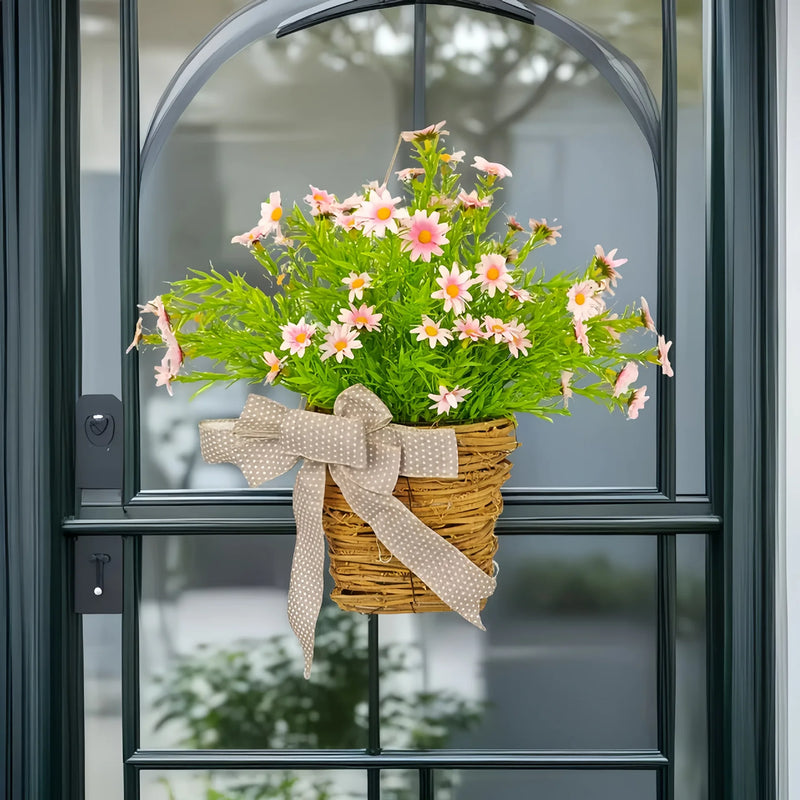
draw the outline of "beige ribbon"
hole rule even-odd
[[[239,467],[251,488],[290,470],[300,459],[304,459],[295,482],[293,506],[297,531],[288,598],[288,619],[303,649],[306,679],[310,676],[316,623],[322,601],[325,546],[322,518],[327,468],[352,510],[372,528],[380,543],[452,609],[482,630],[479,602],[494,593],[495,581],[460,551],[424,524],[392,494],[398,476],[456,478],[458,474],[458,451],[453,429],[420,429],[391,424],[391,412],[375,394],[359,383],[343,391],[335,401],[333,415],[290,409],[265,397],[250,394],[239,419],[204,420],[199,424],[202,455],[208,463],[232,463]]]

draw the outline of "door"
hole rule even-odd
[[[81,350],[80,394],[122,399],[123,482],[62,492],[63,586],[50,585],[54,597],[67,597],[73,556],[90,535],[122,541],[121,614],[49,615],[53,650],[68,666],[58,678],[70,702],[58,718],[70,746],[54,774],[69,775],[70,797],[146,800],[285,798],[582,798],[658,800],[769,796],[770,625],[768,397],[752,391],[769,368],[769,255],[734,218],[747,197],[768,196],[770,109],[761,44],[772,28],[749,3],[673,2],[290,3],[84,0],[50,31],[64,51],[48,68],[66,76],[60,110],[64,120],[64,171],[81,182],[66,182],[62,240],[80,250],[81,315],[55,314]],[[250,270],[245,252],[225,243],[273,187],[299,202],[309,182],[342,192],[354,178],[384,175],[398,131],[447,118],[454,147],[514,166],[507,206],[560,219],[565,238],[542,258],[547,271],[574,265],[598,241],[623,248],[632,265],[617,293],[622,306],[647,295],[660,328],[675,340],[676,383],[646,375],[653,401],[636,425],[579,402],[556,424],[519,418],[519,449],[498,527],[500,576],[480,633],[452,614],[366,617],[323,608],[313,677],[306,683],[284,613],[294,529],[289,478],[250,491],[235,472],[201,463],[195,432],[199,418],[238,415],[248,388],[165,397],[152,384],[150,365],[122,355],[140,302],[196,264]],[[763,114],[758,132],[736,128],[730,86],[746,67],[744,52],[752,54],[748,101]],[[730,193],[733,152],[755,165],[745,196]],[[752,294],[742,286],[745,251],[765,268]],[[77,260],[67,259],[59,278],[75,298]],[[69,441],[49,455],[69,463],[74,449]],[[769,206],[747,211],[770,225]]]

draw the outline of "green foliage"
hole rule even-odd
[[[367,739],[366,691],[368,676],[364,619],[354,614],[342,614],[333,606],[324,606],[317,625],[314,671],[310,681],[302,677],[302,657],[285,636],[242,642],[230,648],[199,647],[195,653],[180,658],[167,674],[158,679],[160,690],[153,704],[160,714],[156,728],[175,722],[184,730],[183,746],[194,749],[364,749]],[[480,722],[484,707],[451,691],[405,693],[401,695],[387,690],[381,698],[381,730],[384,746],[420,749],[444,747],[453,731],[464,731]],[[330,784],[320,775],[308,785],[289,772],[225,786],[224,793],[210,784],[205,800],[263,800],[269,797],[295,800],[327,800]],[[382,686],[391,687],[392,679],[408,671],[416,654],[398,645],[383,645],[380,656]],[[398,789],[393,800],[405,800],[415,795]]]
[[[471,390],[447,419],[480,420],[527,412],[546,417],[567,412],[562,383],[563,372],[572,373],[572,392],[624,411],[634,390],[613,397],[615,377],[626,362],[655,362],[655,351],[624,352],[618,337],[644,325],[640,310],[626,307],[618,317],[602,307],[585,322],[590,351],[577,341],[573,317],[567,308],[567,290],[581,280],[592,280],[599,286],[598,298],[608,293],[614,270],[594,255],[582,271],[546,278],[541,270],[524,266],[537,248],[556,242],[555,228],[533,220],[526,232],[510,218],[502,234],[492,232],[498,223],[492,206],[501,187],[497,176],[478,173],[475,190],[479,208],[464,200],[461,177],[437,134],[416,136],[411,145],[419,174],[405,182],[408,214],[436,212],[447,228],[441,255],[433,255],[429,263],[405,250],[403,220],[398,231],[374,236],[340,224],[341,208],[352,212],[367,200],[358,194],[330,211],[307,215],[297,206],[280,220],[281,235],[267,243],[266,227],[251,244],[251,253],[264,269],[264,282],[258,287],[239,274],[194,270],[162,297],[171,329],[188,361],[169,380],[211,383],[223,381],[263,382],[268,374],[265,352],[285,357],[276,381],[303,395],[317,408],[330,408],[340,391],[359,382],[378,394],[398,422],[434,422],[439,416],[429,397],[441,386]],[[472,297],[460,317],[431,295],[440,290],[441,268],[475,271],[484,256],[501,255],[521,297],[499,290],[492,296],[476,280],[470,288]],[[367,273],[372,281],[354,305],[363,303],[382,316],[379,330],[356,330],[361,347],[340,362],[322,356],[323,338],[349,304],[346,278],[352,273]],[[490,316],[524,328],[525,341],[516,355],[507,338],[459,339],[453,325],[465,313],[481,321]],[[306,351],[287,355],[282,328],[301,319],[317,327]],[[411,332],[427,317],[454,333],[452,341],[432,347]],[[215,371],[191,369],[194,358],[209,358],[219,366]],[[147,334],[145,343],[170,342],[161,329],[159,335]]]
[[[613,616],[631,618],[651,618],[655,610],[655,575],[650,571],[614,563],[605,554],[597,554],[580,559],[537,558],[518,565],[512,580],[506,584],[504,596],[508,598],[506,613],[537,613],[568,616]],[[705,594],[703,581],[698,577],[685,576],[678,584],[676,610],[681,633],[688,636],[702,627],[705,614]]]

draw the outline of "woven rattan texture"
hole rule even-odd
[[[488,574],[493,574],[493,559],[498,545],[493,526],[503,507],[501,488],[509,476],[511,464],[507,457],[517,446],[513,420],[502,419],[454,426],[459,450],[459,475],[458,479],[412,478],[400,477],[393,493],[422,521],[450,542]],[[353,513],[329,474],[326,489],[323,523],[328,542],[331,573],[336,583],[331,598],[344,610],[366,613],[413,613],[451,610],[432,591],[380,545],[371,528]]]

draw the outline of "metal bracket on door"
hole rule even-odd
[[[123,596],[123,554],[122,537],[118,536],[78,536],[75,541],[74,554],[74,612],[82,614],[115,614],[122,613]]]

